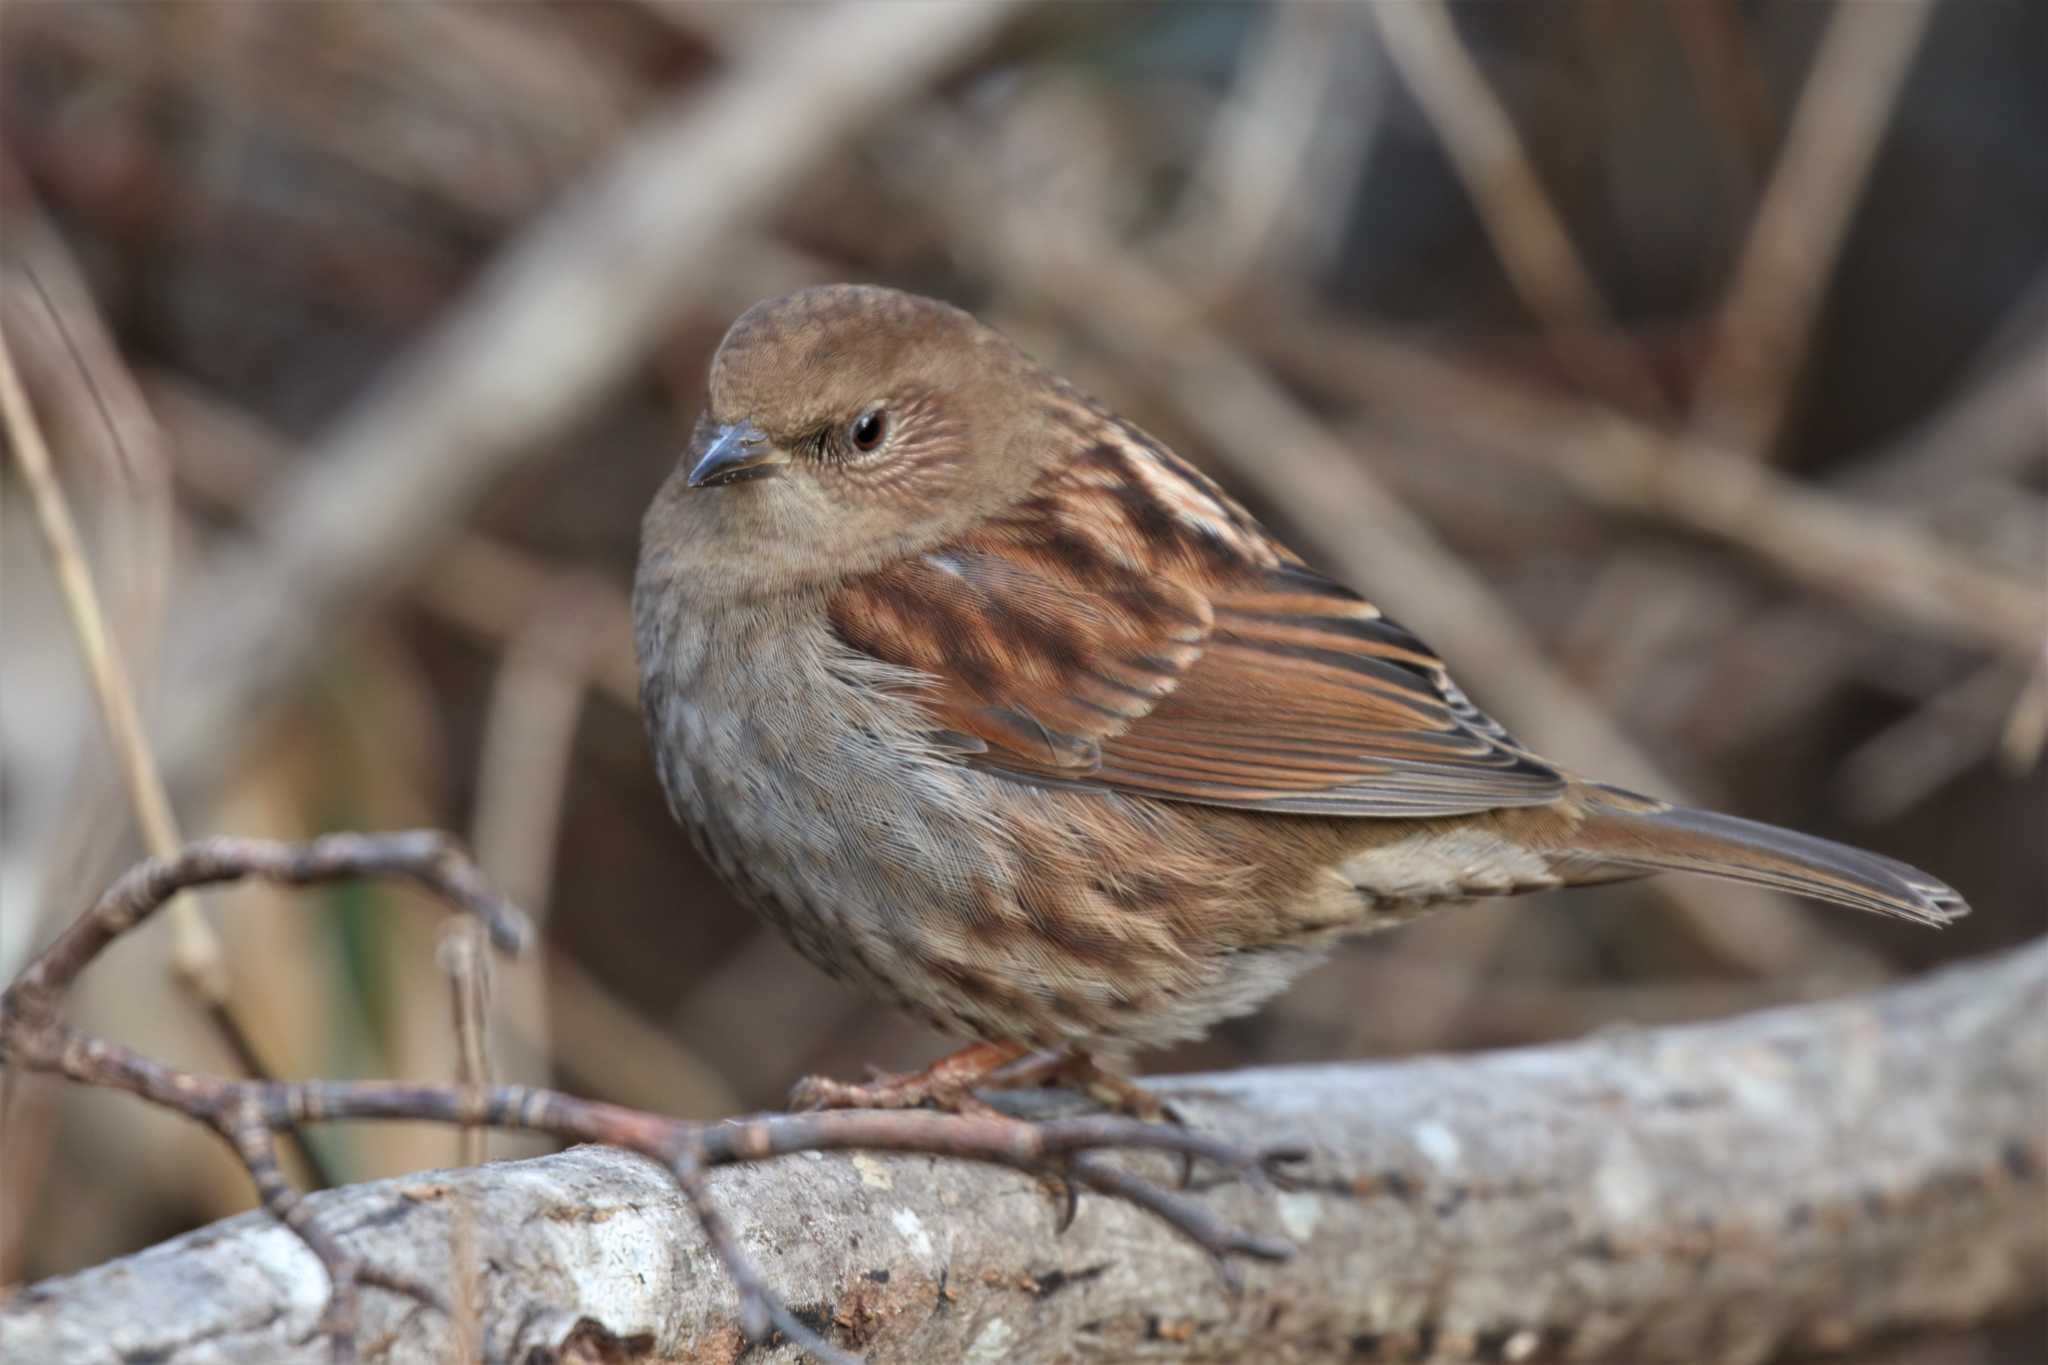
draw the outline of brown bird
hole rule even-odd
[[[1759,823],[1675,806],[1579,776],[1534,754],[1472,703],[1429,647],[1350,589],[1315,572],[1197,469],[958,309],[903,292],[842,284],[756,304],[730,328],[711,365],[707,412],[645,518],[634,602],[645,715],[670,806],[719,873],[817,965],[951,1033],[981,1040],[923,1073],[866,1086],[807,1081],[800,1103],[965,1103],[974,1083],[1064,1077],[1133,1101],[1130,1090],[1088,1059],[1194,1037],[1280,992],[1343,935],[1394,926],[1449,902],[1677,871],[1700,872],[1938,925],[1967,910],[1954,890],[1899,861]]]

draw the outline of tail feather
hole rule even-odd
[[[1929,875],[1898,860],[1763,823],[1705,811],[1676,807],[1636,809],[1630,796],[1630,808],[1597,802],[1574,837],[1574,855],[1630,870],[1694,872],[1769,887],[1939,927],[1968,913],[1969,906],[1956,891]]]

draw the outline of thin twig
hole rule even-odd
[[[604,597],[603,587],[571,574],[524,603],[529,617],[504,649],[487,704],[476,781],[477,799],[470,842],[495,881],[544,927],[576,732],[596,643],[590,626],[607,618],[587,605]],[[501,980],[471,921],[459,920],[449,925],[443,948],[454,988],[464,1084],[487,1085],[495,1078],[492,1037],[500,1017],[518,1019],[516,1071],[520,1078],[545,1085],[549,1079],[549,1000],[536,963],[528,960]],[[484,1160],[485,1130],[472,1128],[464,1131],[464,1164]]]
[[[495,1082],[495,1071],[491,1041],[491,1022],[494,972],[475,921],[463,919],[452,922],[443,933],[438,958],[450,989],[451,1022],[457,1047],[457,1082],[465,1089],[478,1094]],[[488,1131],[478,1125],[465,1124],[458,1136],[459,1163],[476,1166],[489,1158]]]

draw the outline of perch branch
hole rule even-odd
[[[524,1361],[738,1359],[745,1302],[718,1278],[698,1213],[707,1190],[730,1215],[717,1234],[787,1292],[794,1318],[877,1361],[1061,1358],[1576,1361],[1742,1365],[1985,1321],[2048,1299],[2048,1222],[2040,1214],[2048,1148],[2048,943],[2042,942],[1871,995],[1688,1026],[1487,1055],[1176,1078],[1158,1084],[1205,1141],[1256,1143],[1278,1129],[1301,1135],[1312,1154],[1277,1196],[1217,1189],[1198,1206],[1218,1220],[1272,1219],[1302,1251],[1284,1263],[1251,1265],[1240,1296],[1220,1296],[1207,1261],[1123,1203],[1091,1201],[1063,1235],[1026,1177],[917,1158],[838,1154],[760,1165],[775,1154],[822,1148],[947,1148],[1007,1167],[1126,1134],[1111,1120],[1020,1125],[918,1114],[813,1115],[694,1128],[695,1190],[632,1156],[595,1149],[311,1195],[304,1206],[352,1256],[420,1286],[446,1286],[463,1272],[453,1233],[460,1208],[472,1217],[485,1359]],[[28,1287],[0,1309],[0,1357],[81,1362],[321,1361],[320,1343],[303,1340],[325,1293],[318,1266],[283,1228],[253,1213],[84,1273]],[[362,1337],[385,1362],[439,1361],[454,1339],[451,1320],[396,1296],[365,1299]],[[356,1085],[301,1089],[293,1115],[423,1113],[422,1096],[459,1115],[453,1091]],[[583,1105],[639,1150],[663,1151],[661,1120]],[[523,1091],[495,1098],[502,1114],[555,1123],[562,1114]],[[788,1348],[745,1357],[790,1362]]]

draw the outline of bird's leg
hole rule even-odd
[[[1009,1118],[975,1094],[976,1089],[996,1091],[1058,1086],[1075,1090],[1114,1113],[1147,1122],[1184,1125],[1182,1117],[1155,1095],[1130,1080],[1097,1064],[1086,1050],[1071,1048],[1032,1051],[1018,1043],[978,1043],[960,1049],[913,1073],[874,1073],[867,1084],[851,1084],[816,1075],[804,1078],[790,1091],[789,1104],[793,1110],[930,1107],[960,1115]],[[1063,1232],[1074,1217],[1080,1186],[1061,1162],[1035,1172],[1059,1206],[1059,1227]],[[1192,1181],[1193,1157],[1183,1155],[1180,1182],[1184,1188]]]
[[[1030,1052],[1022,1043],[975,1043],[942,1057],[918,1072],[876,1074],[865,1084],[851,1084],[813,1075],[798,1082],[789,1095],[790,1108],[800,1110],[863,1108],[890,1109],[912,1108],[927,1104],[945,1111],[960,1113],[992,1113],[972,1092],[995,1074]]]
[[[977,1043],[960,1049],[913,1073],[875,1073],[867,1083],[852,1084],[821,1076],[805,1077],[792,1089],[789,1100],[792,1110],[861,1108],[894,1109],[928,1106],[955,1113],[991,1113],[990,1107],[975,1096],[974,1091],[1009,1091],[1056,1086],[1072,1089],[1114,1113],[1148,1122],[1182,1123],[1180,1116],[1157,1096],[1131,1080],[1098,1064],[1084,1049],[1067,1048],[1033,1051],[1018,1043]]]
[[[1002,1067],[998,1072],[988,1077],[983,1089],[1021,1089],[1033,1086],[1063,1086],[1083,1094],[1109,1110],[1141,1121],[1182,1123],[1180,1116],[1161,1099],[1133,1081],[1096,1063],[1087,1051],[1076,1047],[1035,1052]]]

